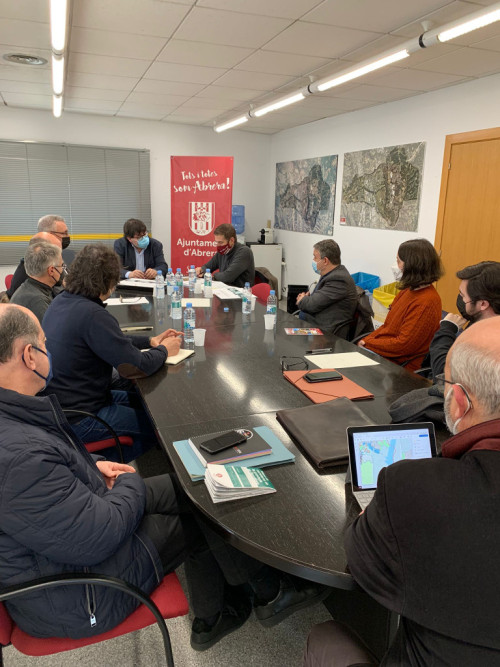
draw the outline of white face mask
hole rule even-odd
[[[397,263],[391,266],[391,268],[394,278],[395,281],[400,281],[402,277],[402,270],[398,267]]]
[[[471,408],[470,398],[469,400],[469,404],[466,410],[463,415],[454,422],[451,417],[450,411],[450,407],[452,396],[452,390],[451,388],[445,396],[444,407],[444,412],[446,424],[449,431],[455,436],[458,432],[458,426],[462,420]]]

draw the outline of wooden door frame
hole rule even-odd
[[[486,129],[449,135],[445,137],[445,144],[438,210],[435,238],[434,246],[437,252],[441,255],[442,245],[442,241],[448,184],[450,168],[451,155],[452,147],[459,144],[482,141],[486,141],[494,139],[500,139],[500,127]]]

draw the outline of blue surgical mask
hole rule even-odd
[[[49,372],[46,377],[37,371],[32,369],[35,374],[39,377],[45,381],[45,386],[42,388],[45,389],[52,379],[53,377],[52,363],[52,359],[50,351],[45,351],[38,347],[34,345],[32,347],[38,351],[41,352],[47,356],[49,361]],[[23,362],[26,364],[23,353]]]
[[[148,247],[150,240],[148,235],[146,235],[138,239],[137,243],[138,247],[142,249],[146,249]]]
[[[320,275],[320,271],[317,267],[317,262],[313,260],[312,263],[312,265],[313,271],[319,275]]]

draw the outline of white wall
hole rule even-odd
[[[29,140],[127,148],[148,149],[151,153],[151,184],[152,230],[154,236],[163,242],[168,262],[170,257],[170,156],[175,155],[226,155],[234,157],[233,203],[246,205],[246,240],[256,240],[257,232],[270,216],[267,210],[270,186],[268,181],[270,141],[268,136],[244,132],[228,132],[219,136],[211,129],[162,122],[66,113],[59,119],[54,119],[51,112],[0,107],[0,140]],[[12,271],[6,267],[1,267],[0,276],[2,291],[4,275]]]
[[[363,271],[380,276],[383,284],[393,281],[390,266],[394,264],[398,245],[409,238],[424,237],[434,242],[445,139],[445,135],[499,126],[500,74],[408,99],[334,117],[282,132],[271,137],[272,145],[269,178],[272,183],[269,202],[270,218],[274,208],[275,163],[332,154],[339,154],[339,163],[333,237],[340,245],[343,262],[350,272]],[[339,226],[343,163],[343,153],[373,148],[422,141],[426,142],[418,233]],[[308,284],[315,278],[311,268],[312,245],[325,237],[312,234],[275,230],[276,240],[283,243],[287,269],[286,284]]]

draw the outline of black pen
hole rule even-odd
[[[317,354],[330,353],[334,350],[331,348],[324,348],[326,349],[322,349],[310,350],[305,353],[306,354],[313,354],[311,355]]]

